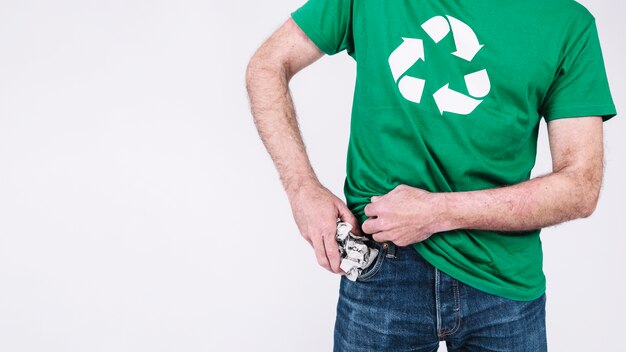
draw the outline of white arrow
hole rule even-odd
[[[398,78],[417,62],[420,60],[425,60],[423,42],[421,39],[403,37],[403,43],[392,52],[389,57],[389,63],[393,77],[395,82],[398,82]]]
[[[418,78],[405,75],[405,76],[401,78],[398,84],[398,87],[404,98],[408,100],[416,103],[420,103],[425,83],[425,80]]]
[[[436,44],[447,35],[450,31],[450,27],[448,23],[444,17],[440,16],[434,16],[421,25],[424,30],[432,39]]]
[[[480,44],[474,32],[468,25],[453,17],[446,15],[450,23],[456,48],[456,52],[451,53],[454,55],[464,59],[467,61],[471,61],[476,54],[484,46]]]
[[[449,89],[449,84],[446,84],[433,94],[434,99],[442,116],[444,111],[466,115],[472,112],[483,100],[474,99],[456,91]]]
[[[490,89],[490,81],[488,77],[486,69],[484,69],[465,75],[464,77],[467,88],[470,95],[477,98],[481,98],[485,96],[489,93]]]

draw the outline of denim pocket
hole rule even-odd
[[[357,278],[356,281],[364,282],[369,280],[373,278],[380,270],[385,259],[388,249],[388,245],[371,240],[366,242],[368,246],[372,246],[378,250],[378,253],[373,263],[371,263],[369,267],[365,268]]]

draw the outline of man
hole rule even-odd
[[[279,172],[301,234],[311,244],[320,265],[341,277],[334,341],[337,351],[434,351],[444,339],[450,351],[546,351],[545,320],[545,279],[542,269],[541,228],[591,215],[596,207],[603,173],[603,122],[616,115],[608,84],[594,17],[582,5],[571,0],[491,1],[418,0],[410,1],[338,0],[307,0],[256,52],[247,66],[247,84],[253,116],[259,133]],[[326,54],[331,55],[344,51],[355,60],[357,70],[344,189],[346,204],[319,182],[309,162],[301,138],[288,85],[294,75]],[[335,234],[337,217],[352,224],[355,234],[371,236],[380,252],[374,262],[354,283],[342,274]],[[529,179],[535,162],[538,128],[542,117],[547,123],[553,166],[551,174]]]

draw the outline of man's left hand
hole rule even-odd
[[[400,184],[387,194],[380,196],[371,197],[371,202],[365,206],[364,212],[369,218],[363,222],[362,227],[363,232],[373,235],[373,239],[378,242],[390,241],[399,246],[406,246],[418,242],[424,241],[434,233],[445,230],[445,225],[441,194],[430,192],[403,184]]]

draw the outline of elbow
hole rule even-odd
[[[285,79],[289,78],[285,69],[286,65],[275,55],[270,54],[261,48],[259,48],[249,60],[246,67],[245,74],[245,80],[247,89],[250,90],[250,87],[256,82],[263,82],[272,79],[280,78]]]
[[[250,57],[247,64],[245,73],[246,81],[253,79],[255,74],[256,70],[260,69],[267,65],[266,61],[261,53],[259,49]]]
[[[591,216],[595,211],[597,207],[599,196],[599,190],[594,190],[593,192],[589,192],[589,194],[580,201],[580,214],[579,214],[581,218],[587,218]]]
[[[587,218],[591,216],[595,211],[597,204],[597,202],[584,202],[586,203],[581,206],[580,217],[583,218]]]
[[[257,55],[253,55],[248,62],[245,72],[245,81],[247,90],[249,91],[255,78],[257,75],[257,69],[262,66],[261,65],[260,60],[255,56]]]
[[[574,186],[577,191],[578,195],[575,199],[578,199],[576,208],[577,208],[578,217],[583,218],[588,218],[594,213],[597,207],[602,184],[603,172],[601,164],[598,164],[597,167],[590,167],[577,172]]]

